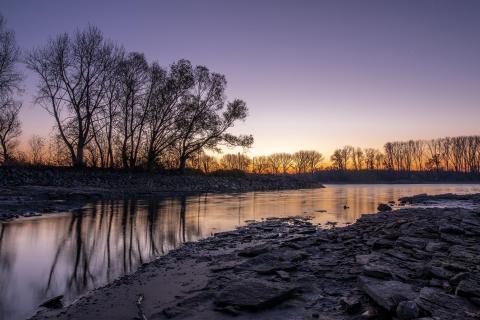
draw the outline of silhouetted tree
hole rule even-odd
[[[262,174],[267,173],[269,168],[269,161],[268,157],[264,156],[256,156],[258,157],[253,157],[252,162],[252,171],[253,173]]]
[[[44,155],[44,150],[46,143],[45,144],[45,139],[38,135],[34,135],[29,139],[28,144],[30,148],[31,156],[32,163],[36,165],[41,164],[45,161],[43,161]]]
[[[168,73],[155,64],[151,67],[150,76],[151,95],[146,124],[146,149],[147,164],[148,168],[152,168],[159,163],[159,158],[162,152],[173,145],[176,139],[178,139],[178,133],[175,127],[175,123],[178,118],[182,117],[180,104],[188,90],[193,84],[193,70],[190,62],[186,60],[181,60],[176,63],[172,64]]]
[[[194,83],[185,97],[181,109],[181,115],[176,122],[176,130],[178,130],[178,138],[175,142],[174,146],[178,153],[179,169],[183,170],[189,157],[195,152],[201,149],[206,149],[217,150],[220,145],[249,147],[253,142],[253,136],[237,136],[227,133],[227,130],[234,126],[235,122],[239,120],[244,120],[247,116],[247,108],[244,101],[237,99],[228,103],[225,102],[225,94],[226,80],[224,76],[216,73],[211,73],[205,66],[197,66],[194,71]]]
[[[36,100],[54,117],[59,134],[70,153],[71,161],[74,166],[84,166],[84,150],[93,137],[92,132],[92,121],[103,103],[111,68],[114,67],[115,59],[113,59],[115,48],[113,44],[105,40],[100,30],[90,25],[86,30],[76,32],[73,36],[63,34],[48,42],[46,46],[32,50],[27,56],[26,65],[40,77],[38,96]]]
[[[0,162],[6,163],[10,161],[12,157],[12,153],[14,148],[17,144],[16,138],[21,134],[20,122],[18,118],[21,104],[13,99],[13,94],[20,91],[20,84],[23,78],[22,74],[18,71],[17,66],[20,55],[20,51],[16,43],[14,31],[7,29],[5,19],[0,14]]]

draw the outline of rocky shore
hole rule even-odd
[[[114,170],[97,170],[91,169],[77,170],[69,168],[4,167],[0,167],[0,221],[12,219],[22,216],[28,216],[63,211],[82,206],[85,202],[99,199],[144,198],[173,194],[240,192],[272,190],[314,188],[323,187],[321,183],[312,175],[259,175],[249,174],[237,175],[165,174],[145,172],[129,172]]]
[[[479,319],[480,312],[480,212],[468,209],[409,208],[396,211],[362,216],[355,224],[340,228],[321,229],[302,218],[275,219],[252,223],[234,231],[217,234],[213,237],[194,243],[189,243],[161,258],[143,266],[134,274],[125,276],[106,286],[96,290],[64,309],[42,309],[32,319],[231,319],[328,319]]]

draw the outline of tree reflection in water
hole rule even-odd
[[[43,219],[26,220],[21,223],[12,223],[0,224],[0,312],[0,318],[10,319],[23,318],[29,315],[34,307],[49,297],[65,294],[67,301],[91,289],[109,282],[121,275],[135,271],[140,265],[177,247],[184,242],[198,239],[202,234],[198,220],[199,207],[190,218],[186,218],[187,206],[186,196],[175,198],[140,201],[134,199],[119,201],[103,201],[92,204],[83,209],[74,210],[68,215],[47,216]],[[29,267],[38,275],[33,279],[25,279],[20,270],[12,270],[19,244],[13,241],[19,236],[18,232],[24,235],[23,240],[33,245],[42,243],[38,266],[48,266],[46,274],[40,276],[41,270],[36,269],[34,265]],[[17,288],[11,277],[15,273],[24,280],[34,280],[24,288]],[[19,303],[24,304],[24,308],[19,308]],[[201,198],[207,196],[198,196],[198,202]]]

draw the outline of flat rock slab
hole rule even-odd
[[[467,299],[457,296],[448,294],[439,289],[429,288],[431,287],[426,287],[421,290],[416,302],[419,307],[432,315],[441,319],[478,319],[480,309],[472,304]]]
[[[293,297],[298,287],[292,285],[275,283],[256,279],[249,279],[232,283],[219,292],[215,300],[215,304],[219,307],[223,308],[232,307],[240,310],[259,311],[273,306]]]
[[[417,294],[413,289],[411,285],[397,281],[390,280],[386,281],[364,276],[360,276],[358,279],[360,288],[373,300],[380,306],[389,311],[394,311],[399,303],[406,300],[413,300],[416,298]]]

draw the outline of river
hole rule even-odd
[[[92,289],[106,284],[124,274],[134,272],[139,266],[160,256],[188,241],[193,241],[210,236],[217,232],[231,230],[251,220],[298,215],[312,216],[312,222],[326,228],[333,222],[340,226],[353,222],[365,213],[374,213],[378,204],[382,202],[397,201],[399,197],[424,193],[433,194],[448,193],[469,193],[480,192],[480,185],[458,184],[404,185],[328,185],[324,188],[314,189],[226,194],[207,194],[188,196],[169,197],[146,200],[135,199],[127,200],[101,201],[85,204],[84,208],[68,212],[21,219],[0,224],[0,319],[24,319],[32,315],[39,304],[49,298],[63,294],[67,303]]]

